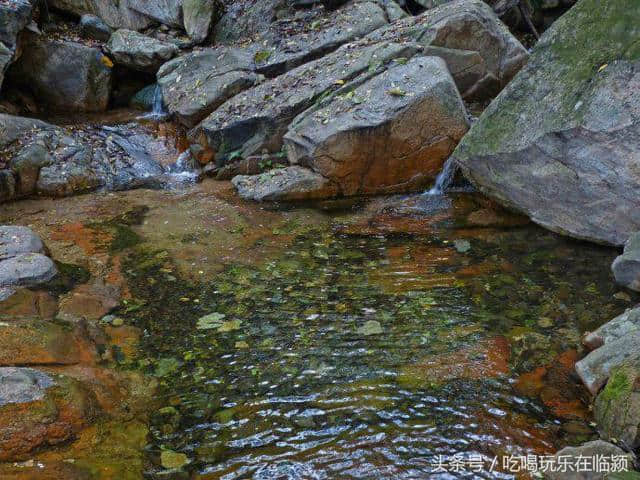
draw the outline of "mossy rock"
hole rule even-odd
[[[596,399],[594,407],[595,418],[601,435],[605,438],[616,441],[633,449],[637,448],[640,444],[639,428],[640,424],[640,365],[630,364],[621,366],[613,370],[606,386]]]
[[[534,221],[552,230],[586,240],[621,245],[631,233],[640,229],[640,198],[632,193],[640,188],[640,178],[638,174],[640,143],[640,93],[635,86],[640,79],[640,3],[635,0],[604,2],[597,0],[581,0],[549,29],[534,49],[528,63],[487,109],[458,146],[453,155],[464,174],[485,193],[507,206],[525,213]]]

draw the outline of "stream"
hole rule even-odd
[[[149,405],[150,421],[142,465],[149,478],[241,479],[514,478],[503,465],[504,458],[530,454],[547,455],[564,446],[595,438],[586,392],[573,376],[573,364],[580,354],[580,336],[623,311],[631,300],[618,295],[608,269],[615,250],[562,238],[503,211],[476,194],[422,195],[274,207],[244,202],[236,198],[227,183],[207,180],[183,191],[144,190],[93,194],[59,200],[29,200],[6,206],[2,219],[32,225],[46,240],[55,258],[72,263],[119,265],[129,294],[114,315],[141,332],[136,354],[117,357],[119,368],[140,370],[158,381],[157,393]],[[92,456],[80,461],[72,448],[61,456],[98,468]],[[123,466],[119,476],[94,478],[140,478]],[[181,462],[170,469],[176,454]]]

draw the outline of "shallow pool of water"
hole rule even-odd
[[[150,443],[147,450],[151,471],[162,472],[162,451],[184,452],[190,461],[183,469],[200,479],[502,478],[511,476],[501,467],[504,455],[546,454],[593,436],[585,393],[571,374],[582,334],[622,311],[629,303],[612,296],[617,292],[608,269],[615,251],[564,239],[539,228],[499,218],[465,194],[428,213],[371,214],[366,205],[321,213],[329,219],[301,228],[292,221],[268,224],[274,213],[264,212],[263,237],[218,264],[213,274],[206,258],[220,256],[221,244],[210,236],[174,231],[171,239],[152,238],[153,224],[138,228],[142,241],[124,261],[133,300],[120,314],[144,331],[142,369],[160,380],[160,407],[152,414]],[[465,467],[440,469],[442,460],[465,459]],[[192,250],[198,260],[183,265]],[[282,249],[266,249],[282,239]]]

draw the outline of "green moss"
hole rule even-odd
[[[627,371],[627,367],[621,367],[615,370],[614,370],[605,388],[601,394],[601,400],[607,403],[618,400],[624,395],[628,395],[632,389],[632,383],[629,377],[629,372]]]
[[[263,51],[258,51],[254,56],[254,60],[257,64],[265,62],[269,59],[272,53],[270,50],[261,50]]]
[[[582,0],[555,23],[534,49],[528,63],[505,90],[504,94],[491,104],[456,151],[456,157],[463,160],[470,157],[496,154],[515,147],[521,142],[525,147],[531,138],[529,132],[543,133],[571,128],[580,122],[585,108],[579,108],[581,99],[588,96],[593,80],[606,73],[602,66],[620,59],[634,60],[640,57],[640,43],[637,39],[640,32],[640,3],[636,0],[623,0],[612,2],[601,2],[597,0]]]

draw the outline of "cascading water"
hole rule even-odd
[[[159,121],[164,119],[168,116],[168,112],[165,110],[163,100],[162,90],[160,86],[156,84],[153,95],[152,104],[152,111],[146,114],[141,117],[146,120],[155,120]]]
[[[446,161],[441,171],[436,178],[435,182],[432,188],[425,193],[428,195],[443,195],[453,182],[456,173],[457,167],[455,163],[452,158],[448,158]]]

